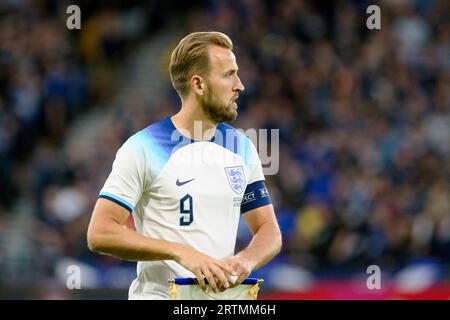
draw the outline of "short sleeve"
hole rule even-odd
[[[247,162],[246,164],[249,171],[249,177],[246,188],[241,205],[241,214],[243,214],[254,209],[270,204],[271,204],[271,200],[267,189],[264,182],[265,178],[263,173],[262,166],[259,156],[255,147],[249,138],[248,140],[248,147]]]
[[[261,180],[265,180],[264,174],[263,173],[261,161],[258,154],[256,148],[253,143],[250,139],[247,139],[247,147],[246,149],[248,153],[246,156],[247,159],[246,164],[249,171],[249,178],[247,183],[248,185]]]
[[[139,200],[145,188],[146,172],[145,159],[145,155],[142,148],[137,141],[130,137],[117,152],[112,166],[112,170],[99,194],[99,198],[104,198],[112,201],[120,205],[129,211],[132,212]]]

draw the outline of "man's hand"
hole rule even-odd
[[[228,268],[228,269],[232,269],[232,272],[228,274],[232,276],[237,276],[237,280],[233,283],[232,282],[231,287],[235,287],[242,283],[250,274],[252,270],[252,267],[250,261],[244,257],[239,255],[235,255],[235,256],[230,257],[223,260],[223,261]]]
[[[206,285],[204,279],[205,277],[215,293],[219,292],[219,288],[224,288],[222,291],[230,287],[227,277],[227,274],[233,273],[233,269],[224,262],[213,258],[194,249],[186,246],[181,246],[177,251],[177,258],[174,260],[187,269],[194,273],[202,290],[206,291]]]

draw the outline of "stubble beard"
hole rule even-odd
[[[237,117],[237,111],[232,105],[232,103],[226,104],[221,102],[209,87],[206,91],[204,96],[201,101],[201,105],[204,112],[207,116],[209,118],[216,123],[228,121],[234,121]]]

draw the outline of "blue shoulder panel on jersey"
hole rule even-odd
[[[156,176],[158,175],[169,159],[175,147],[180,143],[181,139],[177,140],[175,134],[175,139],[172,139],[172,134],[177,131],[169,117],[155,123],[140,131],[134,137],[139,141],[141,146],[146,150],[148,154],[147,158],[150,163],[150,168]]]
[[[97,197],[107,199],[121,206],[131,212],[133,211],[133,206],[128,202],[114,195],[107,192],[103,192]]]
[[[216,129],[220,132],[222,139],[215,139],[214,142],[218,144],[232,152],[242,157],[245,165],[248,167],[252,158],[251,155],[252,150],[251,147],[251,140],[241,132],[237,129],[227,124],[223,123],[219,123]]]
[[[171,155],[175,150],[188,144],[198,142],[182,135],[175,127],[170,117],[168,117],[160,121],[151,125],[137,133],[134,137],[139,143],[148,153],[147,157],[151,168],[156,177],[168,161]],[[229,125],[219,122],[216,133],[211,142],[215,143],[242,157],[245,165],[249,166],[253,157],[250,139],[237,129]]]
[[[246,188],[241,205],[241,214],[243,214],[254,209],[267,205],[272,203],[267,189],[263,180],[262,180],[249,184]]]
[[[181,141],[177,140],[172,140],[172,134],[177,131],[172,122],[169,116],[164,119],[147,127],[147,128],[143,130],[158,146],[163,153],[170,156],[174,147]]]

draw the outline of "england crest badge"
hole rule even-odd
[[[227,176],[228,181],[232,189],[235,193],[240,194],[244,192],[246,187],[246,183],[245,179],[244,170],[242,166],[235,166],[231,167],[226,167],[224,168]]]

